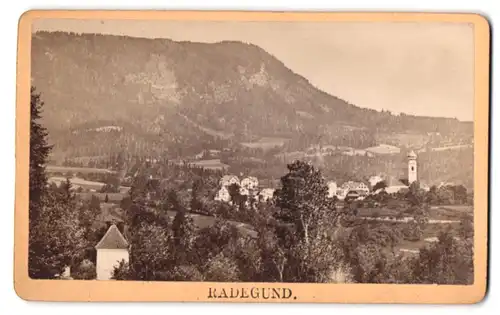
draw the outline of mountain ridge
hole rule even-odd
[[[317,88],[304,77],[292,71],[280,60],[256,45],[235,41],[223,41],[215,43],[181,42],[165,39],[150,39],[125,36],[55,32],[38,32],[33,34],[32,51],[32,82],[42,94],[46,104],[44,121],[52,138],[64,152],[68,150],[66,142],[71,142],[65,132],[70,129],[79,129],[106,120],[122,126],[126,135],[114,135],[120,146],[128,146],[133,139],[154,143],[162,142],[161,150],[168,150],[169,144],[190,140],[194,145],[207,135],[201,135],[199,128],[178,118],[184,116],[202,128],[231,135],[233,142],[251,141],[266,136],[278,136],[295,140],[305,138],[310,143],[320,135],[325,143],[346,144],[356,147],[366,147],[381,141],[375,135],[414,132],[419,134],[438,133],[448,138],[470,138],[472,124],[451,118],[418,116],[402,114],[397,116],[385,111],[361,108]]]

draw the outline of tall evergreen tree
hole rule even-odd
[[[175,255],[175,259],[177,264],[182,264],[186,263],[189,259],[196,236],[196,232],[194,224],[192,217],[187,214],[184,208],[180,208],[177,212],[174,219],[172,223],[173,243],[172,249],[173,249]]]
[[[191,193],[191,201],[190,205],[191,209],[192,212],[196,212],[201,210],[201,205],[202,205],[199,199],[200,190],[203,185],[201,178],[196,178],[193,182]]]
[[[29,215],[30,227],[37,220],[46,190],[47,179],[45,171],[45,166],[50,152],[53,147],[48,144],[47,137],[48,134],[46,128],[41,125],[39,121],[40,120],[44,103],[34,87],[31,87],[30,118],[30,128],[29,179]]]
[[[42,210],[46,193],[47,178],[45,172],[45,167],[51,148],[47,141],[47,131],[39,122],[44,104],[40,96],[36,91],[34,87],[31,87],[30,112],[30,125],[29,180],[29,275],[34,278],[40,275],[40,265],[37,260],[38,252],[39,248],[33,244],[36,239],[35,234],[35,228]]]
[[[91,200],[82,207],[79,211],[78,219],[79,218],[80,225],[84,230],[84,237],[87,243],[87,251],[93,253],[94,251],[94,247],[102,236],[101,233],[98,233],[99,230],[93,227],[94,222],[101,212],[100,199],[94,195],[92,195]]]
[[[43,102],[38,94],[31,88],[30,162],[29,195],[30,202],[29,207],[29,259],[28,266],[30,278],[46,279],[53,278],[62,273],[64,267],[71,265],[83,255],[84,246],[83,231],[79,223],[74,195],[71,191],[71,184],[68,179],[59,190],[48,190],[47,185],[47,179],[45,171],[45,167],[51,148],[47,142],[47,131],[39,122],[42,112]]]

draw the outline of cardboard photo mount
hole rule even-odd
[[[21,16],[19,24],[17,74],[16,133],[16,168],[14,286],[18,296],[25,300],[48,301],[119,301],[240,302],[306,303],[359,303],[466,304],[479,302],[485,297],[487,285],[488,196],[489,188],[488,176],[489,168],[489,96],[490,28],[487,19],[478,14],[448,13],[382,13],[268,12],[166,11],[77,11],[35,10],[26,12]],[[95,19],[207,21],[301,21],[368,22],[416,22],[470,23],[474,30],[474,260],[474,283],[470,285],[338,284],[273,283],[221,283],[199,282],[157,282],[78,280],[32,280],[28,275],[28,219],[29,129],[30,77],[32,22],[37,19],[53,19]],[[280,299],[269,299],[246,297],[210,299],[210,291],[223,289],[249,292],[253,289],[285,288],[291,293],[289,297]]]

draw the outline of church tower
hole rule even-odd
[[[414,182],[417,181],[417,156],[414,151],[412,151],[407,155],[408,161],[408,181],[409,185]]]

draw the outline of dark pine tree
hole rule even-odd
[[[28,268],[30,277],[35,278],[40,276],[40,267],[37,259],[39,247],[35,245],[36,239],[34,230],[39,218],[40,212],[42,211],[44,198],[47,193],[46,189],[47,179],[45,172],[45,165],[52,147],[47,143],[47,131],[39,122],[44,104],[39,94],[37,94],[35,88],[31,86],[30,115],[30,137],[29,170],[29,266]]]
[[[178,210],[172,223],[173,243],[172,249],[173,249],[175,259],[177,264],[182,264],[186,263],[189,259],[189,255],[193,246],[196,234],[193,219],[187,214],[185,209],[183,208]]]
[[[31,100],[30,133],[29,174],[29,219],[30,227],[36,222],[42,205],[43,195],[45,194],[46,190],[47,179],[45,171],[45,166],[50,152],[52,148],[47,141],[47,130],[39,123],[44,103],[41,99],[40,94],[36,93],[35,87],[31,87]]]

